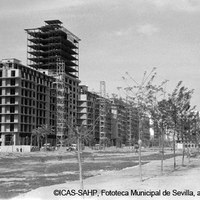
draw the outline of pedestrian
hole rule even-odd
[[[135,149],[135,153],[138,153],[139,145],[137,144],[135,144],[134,149]]]

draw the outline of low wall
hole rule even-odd
[[[30,152],[31,148],[31,146],[29,145],[10,145],[8,146],[0,146],[0,152]]]

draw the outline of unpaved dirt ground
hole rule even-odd
[[[32,190],[40,187],[47,186],[64,183],[67,181],[71,181],[78,180],[78,171],[77,156],[75,152],[54,151],[56,152],[45,152],[21,153],[0,153],[0,198],[4,199],[14,197],[20,194],[25,193]],[[83,160],[83,164],[84,178],[86,178],[102,174],[103,172],[112,171],[118,171],[125,168],[132,167],[138,165],[138,155],[131,150],[114,150],[112,151],[87,151],[83,152],[82,156]],[[162,157],[158,152],[144,152],[142,158],[143,165],[153,160],[158,160]],[[165,155],[165,159],[172,157],[171,152]]]
[[[184,164],[186,165],[182,166],[181,156],[176,157],[177,166],[175,170],[173,168],[173,158],[167,159],[164,162],[164,170],[161,174],[160,167],[160,160],[155,160],[150,162],[142,166],[142,181],[140,181],[139,171],[139,167],[137,166],[132,167],[120,170],[121,171],[110,171],[102,173],[102,175],[91,177],[84,180],[84,189],[90,191],[95,189],[98,192],[94,195],[88,194],[82,195],[72,195],[68,194],[66,195],[65,191],[69,190],[73,190],[78,191],[80,188],[80,181],[67,181],[66,183],[43,187],[37,189],[13,198],[13,200],[41,200],[45,199],[58,200],[62,200],[66,199],[71,200],[83,199],[102,200],[111,200],[115,199],[126,200],[146,200],[150,199],[161,200],[165,199],[168,200],[196,200],[200,199],[200,186],[199,182],[200,178],[200,157],[192,158],[189,163],[186,159]],[[128,196],[112,195],[108,195],[111,190],[114,194],[116,190],[117,192],[127,191],[129,192]],[[136,194],[131,194],[131,190],[141,192],[149,191],[147,195],[143,194],[138,195]],[[108,194],[103,194],[101,193],[106,190]],[[160,191],[161,192],[156,195],[156,191]],[[62,195],[62,191],[64,191],[64,195]],[[164,192],[167,191],[168,195]],[[61,193],[57,192],[61,191]]]

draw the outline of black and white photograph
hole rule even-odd
[[[200,0],[0,0],[0,199],[7,200],[78,200],[84,199],[99,200],[155,200],[193,200],[200,199],[200,40]]]

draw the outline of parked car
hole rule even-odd
[[[78,150],[77,145],[78,144],[72,144],[71,147],[71,149],[75,151]]]
[[[45,143],[41,148],[42,152],[43,151],[47,150],[45,151],[51,151],[55,150],[55,147],[53,145],[52,147],[50,143]]]
[[[71,144],[71,145],[66,147],[66,151],[76,151],[77,149],[77,145],[75,144]]]

